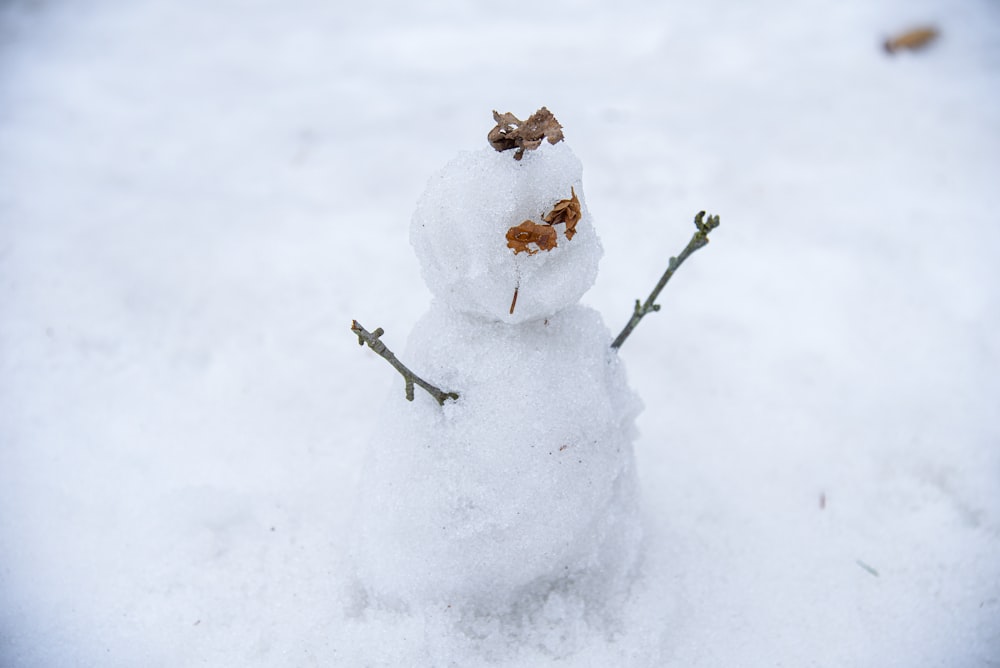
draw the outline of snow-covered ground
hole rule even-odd
[[[646,573],[621,634],[597,639],[558,666],[1000,666],[1000,196],[1000,7],[995,0],[681,2],[421,3],[216,2],[21,0],[0,4],[0,666],[172,666],[547,665],[541,649],[494,642],[487,654],[450,619],[355,611],[345,590],[344,544],[361,461],[387,392],[401,392],[401,380],[347,330],[356,317],[399,349],[431,299],[408,241],[410,215],[427,179],[459,150],[483,147],[493,108],[525,115],[544,104],[555,112],[583,165],[588,204],[606,249],[597,284],[584,298],[616,330],[692,233],[691,215],[705,208],[723,217],[712,244],[685,265],[621,352],[645,407],[635,448],[647,517]],[[927,51],[886,56],[879,46],[884,36],[927,21],[943,33]]]

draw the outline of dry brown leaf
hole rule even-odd
[[[887,39],[884,43],[884,48],[886,52],[892,54],[901,49],[916,50],[924,48],[937,38],[939,34],[936,28],[929,26],[912,29],[894,37]]]
[[[578,198],[575,193],[575,189],[571,188],[571,198],[562,200],[556,203],[551,211],[543,217],[543,220],[551,225],[563,223],[566,225],[565,232],[567,239],[572,239],[575,234],[575,226],[582,216],[581,206]]]
[[[516,128],[523,124],[516,116],[509,112],[501,114],[494,109],[493,116],[497,124],[488,134],[488,140],[491,146],[499,152],[516,148],[518,147],[516,136]]]
[[[571,187],[571,198],[558,201],[549,212],[543,216],[544,225],[536,223],[530,220],[526,220],[516,226],[509,228],[506,234],[507,246],[517,254],[523,251],[533,255],[540,251],[548,251],[557,246],[557,234],[554,225],[561,224],[566,224],[565,232],[567,240],[572,239],[576,232],[575,227],[582,216],[581,205],[573,187]]]
[[[493,115],[497,125],[488,133],[488,140],[491,146],[500,152],[512,149],[517,149],[514,155],[515,160],[520,160],[525,150],[534,150],[540,145],[543,139],[547,139],[551,145],[563,140],[562,127],[546,107],[542,107],[523,122],[509,112],[501,114],[494,110]]]
[[[539,225],[530,220],[526,220],[518,225],[510,228],[506,233],[507,247],[513,249],[516,254],[523,251],[532,256],[541,250],[548,251],[557,246],[556,229],[549,225]],[[535,244],[537,248],[532,249],[529,244]]]

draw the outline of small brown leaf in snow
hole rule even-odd
[[[557,238],[556,231],[551,225],[540,225],[530,220],[526,220],[518,225],[510,228],[506,234],[507,246],[514,250],[515,254],[525,251],[530,255],[534,255],[540,250],[548,251],[557,246]],[[530,244],[534,244],[537,248],[531,249]]]
[[[521,160],[525,150],[534,150],[540,145],[543,139],[547,139],[551,145],[563,140],[562,127],[546,107],[542,107],[523,122],[509,112],[502,114],[496,111],[492,112],[497,125],[488,133],[488,140],[491,146],[500,152],[512,149],[517,149],[514,155],[515,160]]]
[[[912,29],[886,40],[883,45],[886,52],[892,54],[901,49],[906,49],[915,51],[924,48],[937,38],[939,34],[936,28],[929,26]]]
[[[575,234],[575,226],[582,216],[581,206],[578,198],[575,193],[575,189],[571,188],[571,199],[564,199],[556,203],[551,211],[543,217],[543,220],[551,225],[554,225],[562,223],[566,224],[565,232],[567,239],[572,239]]]

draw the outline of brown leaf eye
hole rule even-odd
[[[576,232],[575,227],[582,217],[582,212],[579,200],[575,193],[575,189],[571,188],[571,198],[562,200],[556,203],[551,211],[543,217],[543,220],[551,225],[563,223],[566,225],[565,232],[567,239],[572,239]]]
[[[557,246],[557,241],[555,231],[550,225],[540,225],[528,219],[518,225],[509,229],[506,235],[507,244],[516,254],[523,251],[533,256],[540,250],[548,251]],[[531,249],[528,244],[535,244],[538,248]]]
[[[506,234],[508,248],[512,249],[515,253],[526,252],[531,256],[541,250],[548,251],[557,246],[557,237],[554,225],[565,224],[565,236],[570,241],[576,233],[575,227],[582,217],[581,203],[575,193],[575,189],[571,188],[571,198],[558,201],[553,208],[541,218],[546,224],[538,224],[530,220],[526,220],[516,226],[509,228]],[[536,244],[536,248],[529,247],[530,244]]]

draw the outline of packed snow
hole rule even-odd
[[[640,536],[631,441],[637,405],[609,346],[611,339],[596,311],[573,306],[545,319],[512,326],[465,316],[439,304],[417,323],[405,357],[431,377],[460,390],[459,400],[441,406],[424,392],[409,407],[399,387],[383,408],[362,477],[362,504],[355,525],[358,586],[377,607],[397,608],[427,603],[481,616],[521,617],[555,604],[575,606],[568,618],[557,614],[543,635],[611,613],[611,601],[624,595],[636,566]],[[593,622],[598,633],[609,632],[601,620]]]
[[[486,146],[475,152],[463,152],[434,176],[418,204],[411,226],[411,239],[425,279],[433,294],[456,310],[513,323],[546,317],[577,301],[594,283],[602,250],[582,192],[582,165],[564,142],[526,153],[520,161],[512,158],[513,152],[498,152]],[[505,239],[509,229],[527,220],[539,225],[555,204],[575,196],[580,200],[583,217],[568,239],[564,224],[553,226],[555,247],[544,251],[532,242],[522,252],[514,252]],[[512,307],[516,288],[518,296]]]
[[[0,666],[665,666],[1000,666],[1000,305],[996,259],[1000,254],[1000,9],[994,0],[761,3],[550,2],[525,9],[447,0],[385,4],[22,0],[0,4]],[[550,179],[515,188],[517,172],[541,166],[531,155],[493,175],[531,203],[501,216],[495,188],[477,191],[485,210],[472,215],[423,191],[449,161],[503,159],[485,144],[494,109],[526,115],[545,104],[565,126],[566,142],[538,150],[566,162]],[[513,277],[490,257],[448,269],[433,252],[477,251],[461,224],[501,228],[538,215],[573,188],[586,210],[579,234],[538,255],[518,254]],[[722,216],[711,243],[684,265],[619,353],[607,358],[606,344],[694,231],[690,219],[702,208]],[[384,343],[462,399],[441,407],[420,391],[407,403],[399,375],[348,331],[352,319],[385,330]],[[565,456],[586,443],[584,436],[633,451],[642,543],[627,496],[587,495],[586,480],[607,481],[631,459],[595,449],[582,464]],[[929,23],[941,36],[921,51],[885,54],[884,38]],[[609,540],[571,542],[597,516],[626,549],[604,550]],[[461,534],[418,536],[421,521],[459,514]],[[547,484],[560,494],[548,515],[524,489]],[[523,456],[500,443],[557,444],[557,448]],[[558,565],[608,578],[558,579]],[[546,563],[532,547],[546,542],[564,561]],[[517,531],[517,511],[549,524]],[[570,420],[574,398],[597,408]],[[547,395],[510,405],[528,386]],[[453,458],[428,457],[429,438]],[[523,492],[504,502],[504,478]],[[423,218],[444,225],[426,233],[415,230]]]

